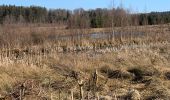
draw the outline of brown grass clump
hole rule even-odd
[[[164,81],[158,78],[153,78],[151,82],[147,87],[149,90],[150,88],[150,92],[151,92],[149,96],[148,95],[147,100],[152,99],[160,99],[167,100],[170,98],[169,95],[170,97],[170,92],[168,88],[167,89],[166,85],[163,85],[168,83],[164,83]]]
[[[39,90],[43,84],[46,85],[55,80],[61,77],[56,73],[55,75],[53,71],[49,67],[45,67],[45,66],[42,68],[35,66],[29,66],[18,64],[13,64],[15,65],[2,66],[0,67],[1,71],[0,78],[1,76],[0,83],[1,81],[0,87],[0,91],[4,93],[5,95],[5,97],[19,98],[20,87],[23,83],[25,85],[24,87],[26,88],[25,93],[25,95],[37,95],[34,93],[38,93],[37,94],[42,90]],[[46,81],[47,78],[50,81]]]
[[[113,70],[108,67],[103,67],[100,69],[101,73],[107,74],[106,75],[107,77],[113,79],[114,78],[127,79],[131,79],[133,76],[134,75],[125,70]]]
[[[127,99],[134,100],[141,100],[141,96],[139,92],[139,91],[133,89],[129,91],[128,94]]]
[[[133,80],[133,81],[140,82],[146,82],[150,80],[148,80],[149,78],[147,80],[147,77],[151,77],[155,76],[159,77],[161,73],[155,68],[152,66],[143,66],[141,67],[137,67],[129,69],[128,72],[129,72],[135,75],[134,79]]]

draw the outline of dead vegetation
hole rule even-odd
[[[101,38],[95,39],[79,37],[74,38],[74,35],[69,36],[69,38],[51,39],[57,35],[51,33],[49,34],[44,33],[40,34],[35,33],[29,34],[17,34],[12,36],[8,29],[9,34],[3,35],[8,31],[1,30],[1,36],[4,36],[0,40],[1,47],[0,54],[0,99],[10,100],[14,99],[19,100],[59,100],[63,99],[68,100],[83,99],[94,100],[92,99],[107,100],[114,100],[118,99],[123,100],[146,100],[157,99],[170,100],[170,83],[169,85],[170,75],[170,49],[168,37],[169,35],[169,31],[164,32],[164,34],[150,34],[146,36],[133,35],[129,36],[124,34],[113,37]],[[155,30],[159,30],[156,27]]]

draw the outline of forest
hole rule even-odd
[[[27,7],[11,5],[1,5],[0,8],[0,23],[1,25],[8,24],[24,24],[35,23],[54,24],[68,26],[65,28],[95,28],[116,27],[129,26],[144,25],[148,25],[165,24],[170,22],[170,11],[165,12],[161,12],[141,13],[133,13],[129,10],[124,9],[123,7],[119,7],[111,9],[105,8],[100,8],[88,10],[84,10],[83,8],[79,8],[72,11],[71,10],[63,9],[48,9],[44,7],[34,6]]]

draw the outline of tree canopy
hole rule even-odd
[[[27,23],[50,23],[61,24],[65,25],[69,28],[93,28],[110,27],[114,26],[116,27],[120,26],[139,25],[150,25],[161,24],[165,24],[170,22],[170,11],[168,12],[158,12],[144,13],[134,14],[128,13],[128,11],[120,7],[111,9],[105,9],[99,8],[92,10],[87,10],[87,11],[81,8],[73,10],[74,11],[63,9],[51,9],[49,10],[44,7],[34,6],[27,7],[11,5],[1,5],[0,8],[0,24]]]

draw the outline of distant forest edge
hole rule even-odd
[[[31,23],[43,23],[63,25],[67,26],[67,28],[100,28],[109,27],[116,26],[114,27],[127,26],[146,25],[150,25],[163,24],[170,23],[170,11],[166,12],[158,12],[144,13],[140,13],[134,14],[129,12],[131,11],[125,9],[121,7],[113,8],[114,9],[99,8],[92,10],[85,10],[81,8],[73,10],[74,11],[63,9],[53,9],[49,10],[44,7],[35,6],[25,7],[21,6],[1,5],[0,8],[0,23],[1,25],[8,24],[12,24]]]

